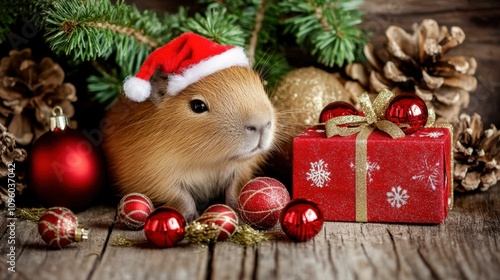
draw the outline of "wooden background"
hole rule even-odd
[[[365,12],[363,27],[372,36],[372,40],[376,41],[385,40],[385,31],[389,25],[397,25],[410,32],[413,23],[419,23],[424,19],[431,18],[436,20],[441,25],[462,27],[466,35],[464,43],[450,52],[450,54],[469,56],[475,57],[478,63],[478,68],[475,76],[478,80],[477,90],[471,94],[469,106],[463,111],[470,114],[476,112],[480,114],[486,127],[493,123],[500,129],[500,1],[496,0],[371,0],[365,0],[362,8]],[[191,0],[185,1],[174,1],[152,0],[147,1],[127,0],[126,2],[135,4],[140,8],[161,11],[176,12],[178,4],[187,5],[196,1]]]

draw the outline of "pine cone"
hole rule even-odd
[[[455,152],[454,157],[455,161],[454,172],[454,188],[458,191],[471,191],[478,188],[483,191],[488,189],[500,180],[500,131],[492,124],[490,129],[483,130],[483,124],[479,115],[475,113],[472,117],[463,113],[455,129]]]
[[[3,203],[8,206],[8,186],[14,182],[16,191],[16,195],[20,195],[26,187],[24,180],[24,173],[23,168],[20,164],[26,159],[27,154],[25,150],[20,148],[16,148],[16,141],[14,135],[8,132],[6,128],[0,123],[0,129],[1,133],[0,140],[0,156],[1,160],[0,165],[0,176],[2,184],[0,187],[0,207]],[[15,174],[10,176],[9,173]]]
[[[368,60],[367,64],[356,63],[346,66],[346,74],[355,81],[346,82],[345,88],[358,95],[365,91],[378,92],[386,88],[396,93],[405,92],[414,92],[427,102],[428,108],[434,108],[438,120],[453,122],[458,121],[458,116],[461,109],[467,107],[469,102],[469,93],[475,90],[477,86],[477,81],[474,75],[477,65],[476,61],[473,57],[457,56],[445,56],[447,52],[464,41],[465,35],[461,28],[454,26],[449,30],[446,26],[439,27],[436,21],[431,19],[425,19],[420,25],[414,24],[414,34],[409,34],[401,28],[396,26],[390,26],[386,31],[387,42],[384,47],[375,47],[371,44],[367,44],[363,50]]]
[[[74,109],[71,103],[77,100],[75,87],[69,83],[63,83],[65,74],[60,65],[54,62],[51,58],[47,57],[43,58],[38,64],[33,61],[30,49],[25,49],[21,51],[12,50],[7,57],[2,58],[0,65],[0,123],[6,126],[9,132],[13,134],[18,144],[23,145],[28,145],[44,133],[49,130],[49,121],[52,111],[55,106],[60,106],[66,114],[70,117],[74,115]]]

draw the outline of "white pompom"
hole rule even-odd
[[[129,76],[125,79],[124,84],[124,91],[126,96],[131,100],[137,102],[141,102],[145,100],[150,96],[151,90],[151,85],[149,81],[134,77]]]

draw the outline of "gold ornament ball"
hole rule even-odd
[[[288,73],[278,84],[276,88],[271,95],[270,98],[277,111],[278,123],[278,135],[277,146],[274,152],[268,161],[268,165],[266,171],[269,175],[280,180],[287,186],[291,180],[291,174],[292,144],[293,138],[303,131],[306,127],[318,124],[319,120],[319,116],[323,108],[330,103],[336,101],[344,101],[352,104],[354,99],[352,94],[345,90],[340,81],[332,74],[320,69],[312,67],[295,69]]]
[[[271,96],[271,99],[278,112],[286,118],[286,123],[293,125],[311,126],[318,123],[320,113],[325,106],[334,101],[343,101],[351,103],[351,97],[334,75],[323,70],[312,67],[295,69],[287,74],[278,84],[275,90]]]

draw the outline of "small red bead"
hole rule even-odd
[[[185,232],[186,221],[180,212],[173,208],[165,206],[158,208],[149,215],[144,226],[144,232],[148,241],[157,246],[163,248],[171,247],[183,240]]]
[[[353,115],[359,115],[359,113],[355,108],[354,106],[346,102],[341,101],[337,101],[331,103],[324,107],[320,114],[320,123],[324,123],[328,121],[329,119],[340,116]]]
[[[305,199],[298,198],[291,201],[283,210],[280,217],[280,221],[283,232],[292,240],[300,242],[309,240],[315,237],[322,229],[324,221],[324,217],[322,212],[318,205],[315,202]]]
[[[411,134],[416,132],[425,126],[427,122],[428,116],[428,112],[427,107],[424,101],[419,97],[415,94],[409,93],[402,93],[393,98],[389,104],[386,110],[385,115],[386,120],[390,121],[398,125],[407,125],[407,127],[401,127],[401,128],[405,134]]]

